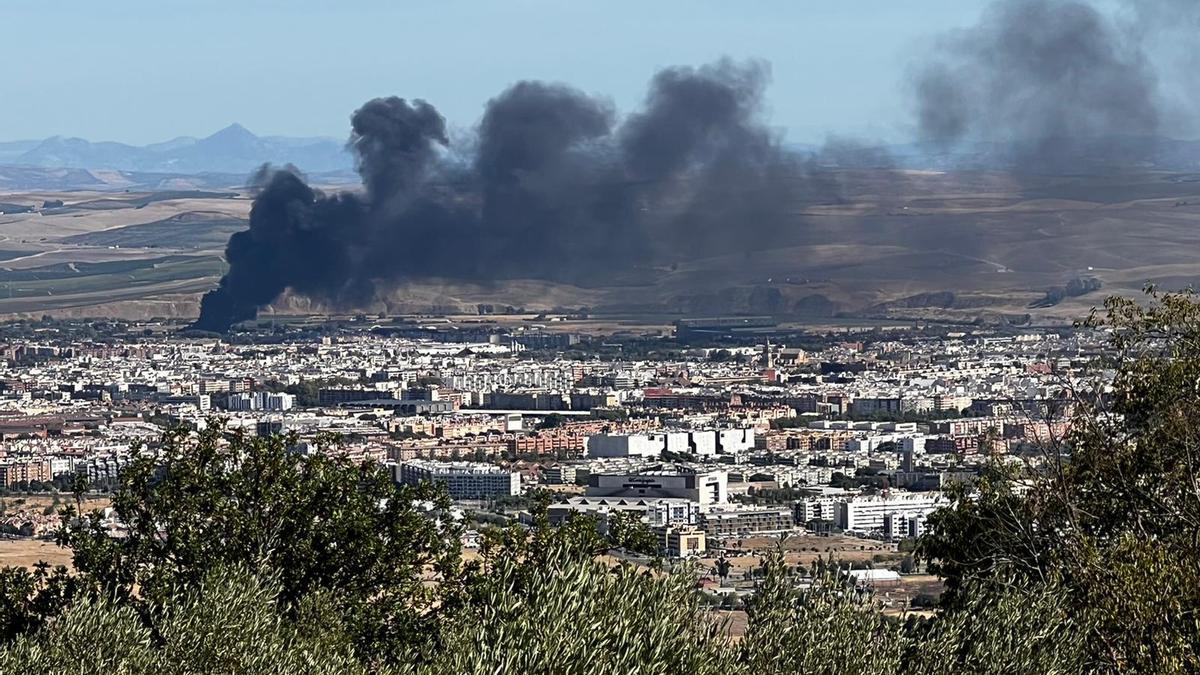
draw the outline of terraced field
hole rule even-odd
[[[70,236],[59,240],[60,243],[83,246],[135,248],[162,248],[212,250],[221,250],[231,234],[247,227],[245,219],[227,217],[219,212],[185,212],[159,221],[123,226]]]
[[[5,195],[1,202],[31,208],[29,212],[0,214],[0,315],[97,315],[114,316],[189,315],[198,311],[198,296],[213,286],[224,272],[223,249],[232,233],[246,228],[249,200],[233,192],[183,190],[148,193],[33,193]]]

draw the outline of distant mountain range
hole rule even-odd
[[[56,136],[41,140],[0,141],[0,166],[45,170],[119,171],[143,174],[132,181],[145,186],[168,176],[196,176],[207,173],[245,177],[264,163],[278,165],[293,164],[307,174],[335,174],[333,183],[353,179],[354,160],[343,141],[326,137],[304,138],[256,135],[236,122],[205,138],[183,137],[143,146]],[[1200,171],[1200,141],[1153,137],[1116,137],[1112,138],[1048,140],[1033,142],[967,142],[948,149],[913,143],[878,145],[845,142],[826,145],[790,144],[787,149],[826,165],[845,168],[888,168],[954,170],[1003,170],[1012,168],[1046,174],[1107,173],[1117,170]],[[14,187],[18,181],[0,179],[0,187]],[[31,174],[25,182],[35,184],[40,180]],[[79,182],[68,178],[65,183],[75,184]]]
[[[56,136],[39,141],[22,141],[0,142],[0,164],[46,168],[98,169],[173,174],[228,173],[245,174],[268,162],[276,165],[293,164],[305,171],[314,173],[345,171],[353,168],[353,160],[342,142],[328,138],[298,138],[256,135],[239,124],[235,123],[205,138],[181,137],[143,147],[114,142],[93,142],[85,139]]]

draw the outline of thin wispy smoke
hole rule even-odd
[[[1129,140],[1152,137],[1159,132],[1162,118],[1158,76],[1144,50],[1144,36],[1087,3],[1073,0],[1000,0],[989,7],[978,26],[943,37],[916,76],[917,121],[922,139],[936,146],[951,147],[964,142],[990,142],[1000,144],[1015,169],[1034,172],[1079,171],[1081,160],[1097,165],[1121,165],[1139,145]]]

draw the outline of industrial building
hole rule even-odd
[[[679,341],[702,340],[710,340],[721,337],[754,336],[760,334],[768,334],[778,327],[778,322],[771,316],[728,316],[726,317],[715,317],[680,319],[675,322],[675,336]]]
[[[669,498],[649,498],[645,499],[612,497],[571,497],[549,505],[547,511],[548,520],[553,525],[559,525],[575,514],[595,515],[601,523],[601,529],[605,528],[608,516],[618,512],[631,512],[652,527],[685,526],[695,526],[699,521],[700,509],[698,504],[687,499]]]
[[[589,497],[662,498],[673,498],[691,500],[703,508],[728,503],[728,472],[717,470],[698,470],[683,466],[668,468],[660,466],[651,469],[628,472],[594,473],[589,475],[586,493]]]

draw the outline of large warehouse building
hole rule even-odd
[[[676,466],[629,472],[596,473],[590,474],[586,494],[590,497],[620,497],[646,499],[651,498],[674,498],[687,499],[697,503],[703,508],[728,502],[728,474],[724,471],[701,471],[682,466]]]

